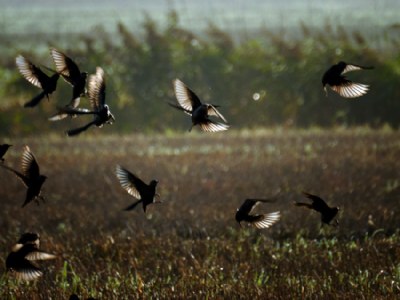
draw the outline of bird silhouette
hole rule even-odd
[[[342,61],[335,65],[334,65],[325,72],[322,78],[322,84],[327,96],[327,85],[329,85],[333,91],[337,92],[341,96],[347,98],[354,98],[359,97],[367,93],[369,86],[364,84],[355,83],[347,79],[343,74],[353,71],[360,70],[372,69],[374,67],[365,67],[353,64],[348,64]]]
[[[94,115],[93,121],[90,122],[84,126],[74,129],[68,131],[65,133],[69,136],[77,135],[86,130],[93,125],[96,125],[97,127],[101,127],[105,124],[112,124],[115,120],[107,104],[105,104],[105,92],[106,88],[104,70],[100,67],[96,67],[96,74],[89,75],[88,86],[88,94],[89,100],[91,104],[92,110],[82,108],[78,108],[66,107],[60,108],[59,113],[64,113],[68,115]]]
[[[310,194],[306,192],[303,192],[304,196],[312,200],[311,204],[309,203],[295,202],[296,207],[297,206],[303,206],[316,211],[320,213],[321,215],[321,220],[322,224],[326,224],[330,225],[331,221],[334,219],[337,214],[339,210],[339,207],[329,207],[324,200],[319,197],[315,195]],[[337,219],[336,221],[335,219],[335,227],[339,224]]]
[[[14,173],[18,177],[19,177],[27,188],[27,192],[25,201],[22,206],[23,208],[29,203],[34,200],[39,204],[39,199],[45,201],[44,197],[41,194],[41,188],[47,177],[40,174],[39,166],[36,161],[35,157],[28,146],[25,146],[21,161],[22,172],[19,172],[10,167],[0,163],[0,166]]]
[[[202,130],[206,132],[215,132],[227,130],[229,127],[229,125],[211,120],[208,116],[215,116],[221,119],[226,123],[228,123],[224,117],[216,108],[219,105],[207,104],[208,103],[202,104],[200,100],[194,92],[189,88],[181,81],[178,78],[173,81],[174,90],[177,101],[179,105],[168,103],[171,106],[179,110],[183,111],[187,114],[191,116],[192,121],[192,125],[189,129],[190,132],[195,125],[199,125]]]
[[[43,275],[43,272],[36,262],[40,260],[48,260],[56,258],[56,256],[52,254],[47,253],[43,251],[39,250],[39,235],[32,233],[27,233],[22,235],[18,242],[12,247],[12,250],[9,254],[6,259],[6,267],[7,271],[11,272],[17,279],[22,280],[28,281],[36,279]]]
[[[280,219],[280,212],[278,211],[266,214],[251,214],[254,208],[260,203],[269,203],[273,201],[262,199],[246,199],[242,205],[237,210],[235,217],[236,221],[241,225],[241,222],[244,221],[249,223],[259,229],[266,228],[270,227]]]
[[[80,101],[80,97],[85,95],[85,89],[87,76],[87,72],[81,72],[79,68],[75,62],[69,57],[63,53],[54,48],[50,48],[50,52],[53,59],[56,67],[56,71],[61,75],[66,82],[73,86],[73,91],[72,98],[70,102],[66,107],[78,108]],[[53,117],[49,118],[52,121],[60,120],[66,118],[69,114],[56,113]]]
[[[28,102],[24,104],[24,107],[34,107],[39,104],[42,99],[46,96],[49,100],[49,95],[55,91],[57,86],[57,82],[59,78],[59,74],[55,73],[50,77],[43,72],[40,68],[36,66],[27,59],[21,55],[16,57],[16,64],[18,69],[25,79],[35,86],[42,89],[43,91]]]
[[[156,203],[161,203],[160,199],[159,201],[160,195],[156,191],[156,187],[158,183],[158,180],[153,180],[148,184],[144,183],[141,179],[121,166],[117,165],[115,171],[116,176],[118,179],[121,185],[127,192],[138,200],[123,210],[132,210],[140,203],[142,203],[144,212],[146,212],[146,208],[149,204]]]
[[[3,163],[4,162],[4,158],[3,157],[8,150],[12,145],[7,144],[4,144],[0,145],[0,159]]]

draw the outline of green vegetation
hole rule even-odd
[[[0,60],[0,81],[4,85],[1,89],[0,131],[4,134],[26,134],[39,131],[44,132],[51,130],[61,132],[79,121],[54,123],[47,122],[47,117],[55,112],[56,105],[63,105],[68,102],[71,95],[70,87],[60,80],[60,88],[48,103],[44,102],[36,110],[22,109],[21,105],[38,91],[26,82],[17,72],[14,61],[16,55],[21,52],[38,64],[52,65],[47,46],[58,47],[76,60],[82,69],[94,72],[96,65],[101,65],[107,73],[108,93],[107,98],[118,120],[109,130],[120,132],[144,131],[163,132],[168,129],[187,129],[188,119],[166,106],[166,101],[175,101],[171,81],[177,77],[181,79],[196,91],[201,98],[222,105],[221,111],[235,128],[243,128],[281,125],[302,127],[317,126],[328,127],[338,125],[367,125],[378,127],[387,124],[394,127],[399,125],[398,112],[400,108],[398,82],[400,66],[398,29],[387,27],[385,35],[378,38],[328,22],[316,28],[301,22],[295,31],[276,31],[260,28],[257,34],[244,36],[239,39],[211,23],[203,34],[195,33],[180,26],[179,17],[176,12],[170,12],[165,26],[159,26],[153,18],[147,17],[140,30],[130,29],[125,23],[118,23],[116,33],[108,33],[101,25],[89,32],[76,35],[56,35],[36,34],[33,38],[38,41],[33,52],[28,51],[18,39],[8,40],[7,55]],[[321,76],[328,67],[341,60],[366,65],[373,65],[376,70],[354,73],[349,76],[354,80],[371,85],[371,91],[360,99],[346,100],[331,92],[326,99],[321,84]],[[83,106],[88,105],[87,101],[83,100]]]
[[[153,298],[165,299],[200,298],[255,298],[259,299],[316,298],[331,299],[398,298],[400,291],[399,175],[400,134],[389,129],[376,131],[360,128],[351,130],[267,130],[229,131],[224,134],[206,135],[195,131],[189,134],[118,135],[84,136],[73,139],[50,135],[4,140],[15,145],[5,157],[8,165],[18,167],[22,146],[27,143],[34,152],[44,174],[49,177],[43,188],[47,203],[37,206],[33,203],[21,210],[25,194],[20,181],[5,170],[0,170],[2,208],[0,212],[2,235],[0,266],[4,266],[4,261],[11,246],[23,231],[36,231],[41,233],[43,250],[60,255],[57,260],[42,263],[47,272],[44,277],[34,283],[18,283],[4,273],[0,282],[0,299],[65,299],[72,293],[104,299]],[[130,213],[121,210],[134,201],[119,185],[113,171],[116,164],[121,164],[136,173],[146,181],[157,178],[163,203],[149,206],[146,216],[140,207]],[[281,211],[282,219],[270,229],[239,228],[234,219],[235,211],[246,197],[265,197],[277,199],[275,203],[259,205],[258,212]],[[330,204],[340,206],[339,227],[320,227],[319,214],[293,206],[294,200],[303,200],[302,190],[318,194]]]

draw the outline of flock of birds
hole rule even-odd
[[[88,76],[88,72],[82,72],[77,65],[70,57],[54,48],[50,48],[50,53],[55,63],[55,70],[44,67],[52,72],[51,76],[46,75],[40,68],[20,54],[16,59],[16,65],[23,77],[32,84],[42,90],[39,94],[26,103],[23,107],[34,107],[56,90],[58,80],[60,76],[72,86],[72,99],[63,107],[58,107],[58,112],[48,119],[52,121],[84,115],[93,115],[93,120],[81,127],[69,130],[65,133],[69,136],[79,135],[93,125],[101,127],[105,124],[111,124],[116,120],[105,101],[106,87],[104,70],[98,66],[95,73]],[[173,86],[177,103],[167,103],[172,107],[182,111],[190,116],[192,123],[189,132],[197,124],[204,132],[215,132],[224,131],[229,128],[228,122],[218,110],[219,106],[215,104],[202,103],[199,97],[186,85],[180,79],[174,79]],[[39,248],[40,242],[39,234],[34,233],[24,233],[13,247],[6,260],[6,268],[18,278],[27,281],[36,279],[44,273],[36,261],[53,259],[57,256],[44,252]],[[25,200],[22,205],[23,208],[32,201],[46,200],[41,194],[41,189],[47,177],[41,173],[36,159],[28,145],[24,147],[21,160],[21,172],[4,164],[4,156],[11,145],[3,144],[0,148],[0,166],[5,169],[14,173],[23,183],[27,189]],[[352,82],[343,75],[347,72],[373,68],[340,62],[327,70],[322,77],[323,88],[327,94],[327,86],[343,97],[348,98],[360,97],[368,92],[368,85]],[[137,176],[121,166],[117,165],[115,169],[115,174],[121,185],[136,201],[124,210],[131,210],[141,203],[144,211],[148,205],[155,203],[161,203],[160,196],[156,191],[158,180],[152,180],[148,185]],[[260,203],[272,202],[266,199],[247,199],[237,210],[235,218],[241,227],[241,222],[247,222],[259,229],[270,227],[280,219],[280,211],[263,214],[253,214],[254,208]],[[312,202],[295,202],[295,206],[301,206],[320,212],[322,224],[338,225],[337,219],[332,223],[339,211],[339,207],[329,207],[324,200],[315,195],[303,192],[304,196]],[[89,98],[90,108],[79,108],[81,97]],[[72,295],[70,299],[78,299],[76,295]],[[214,117],[222,121],[217,121],[209,117]]]

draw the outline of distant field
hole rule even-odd
[[[46,136],[21,139],[3,137],[1,141],[15,145],[6,156],[6,164],[19,168],[22,146],[28,144],[36,156],[42,172],[49,177],[44,186],[45,204],[38,206],[33,203],[21,210],[25,192],[19,180],[0,168],[0,223],[2,228],[0,265],[3,274],[0,283],[0,299],[66,299],[73,291],[85,298],[90,295],[101,299],[154,298],[168,299],[207,298],[211,299],[222,298],[297,299],[301,298],[340,299],[381,298],[394,299],[400,295],[400,235],[399,231],[400,169],[400,134],[394,131],[358,129],[349,130],[340,129],[329,131],[275,130],[229,131],[225,134],[206,135],[197,132],[165,135],[85,136],[70,139],[59,136]],[[25,230],[41,233],[43,250],[60,255],[57,260],[43,264],[48,271],[42,279],[32,284],[18,283],[4,273],[5,259],[11,246]],[[121,164],[147,181],[159,179],[159,190],[163,204],[149,206],[147,215],[139,208],[128,213],[121,210],[134,201],[119,185],[113,171],[116,164]],[[281,211],[282,219],[270,229],[239,228],[234,219],[236,208],[248,197],[274,198],[277,202],[258,206],[258,212]],[[326,227],[321,229],[319,215],[294,206],[292,201],[303,200],[302,190],[320,195],[331,205],[340,205],[339,228]]]
[[[211,22],[225,30],[236,31],[252,31],[258,29],[262,26],[273,29],[294,29],[298,27],[300,21],[304,21],[309,27],[320,26],[327,20],[337,25],[348,26],[350,30],[359,29],[366,33],[379,32],[386,26],[399,22],[397,13],[400,8],[400,3],[394,0],[378,1],[332,1],[296,0],[279,2],[255,0],[249,1],[213,1],[209,0],[200,2],[191,0],[181,1],[166,1],[162,0],[152,1],[75,1],[58,2],[50,1],[3,1],[0,16],[3,34],[17,34],[22,35],[32,33],[60,34],[90,32],[96,25],[101,25],[108,31],[116,31],[116,23],[121,21],[130,28],[138,28],[145,18],[146,14],[161,25],[165,24],[166,16],[169,11],[174,10],[178,13],[182,26],[191,30],[202,31]]]

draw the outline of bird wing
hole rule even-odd
[[[201,102],[200,100],[195,93],[184,84],[181,80],[177,79],[176,78],[173,82],[175,95],[177,100],[181,107],[190,112],[194,111],[197,107],[201,106]]]
[[[259,215],[254,216],[254,222],[252,219],[251,224],[254,226],[259,229],[268,228],[277,222],[280,218],[280,212],[278,211],[270,213]]]
[[[49,78],[41,69],[37,67],[33,64],[27,59],[21,55],[20,55],[16,57],[16,63],[17,67],[24,78],[32,84],[39,88],[43,88],[44,82],[48,81],[50,79]]]
[[[105,83],[104,72],[102,68],[97,66],[96,70],[96,74],[93,74],[89,76],[88,85],[88,96],[92,107],[94,111],[99,111],[101,107],[103,107],[105,103]]]
[[[147,187],[147,185],[140,179],[135,175],[124,168],[118,165],[117,164],[115,171],[115,173],[121,185],[129,194],[138,199],[142,198],[141,194]]]
[[[323,199],[318,196],[305,192],[302,193],[308,198],[312,200],[313,204],[314,205],[312,205],[315,210],[319,212],[323,212],[330,208],[328,206],[326,203]]]
[[[40,176],[40,172],[39,167],[34,156],[29,147],[30,146],[24,146],[24,151],[22,155],[21,162],[22,172],[24,176],[30,179],[38,178]]]
[[[30,261],[45,260],[55,259],[56,257],[56,255],[51,254],[41,251],[37,250],[29,253],[25,256],[26,259]]]
[[[202,130],[206,132],[215,132],[224,131],[228,129],[229,127],[229,125],[212,121],[208,119],[207,122],[206,122],[199,124]]]
[[[331,86],[332,90],[333,90],[343,97],[348,98],[356,98],[366,94],[369,89],[369,86],[364,84],[354,83],[349,80],[343,78],[343,82],[341,84],[337,85],[333,85]]]
[[[221,119],[226,123],[227,123],[227,121],[224,117],[215,107],[216,106],[214,106],[210,104],[208,104],[207,109],[208,116],[209,115],[215,116]]]
[[[2,167],[12,172],[19,178],[20,178],[23,183],[26,187],[28,187],[30,183],[30,179],[28,178],[23,174],[3,164],[0,164],[0,167]]]
[[[35,280],[43,275],[43,273],[40,268],[31,262],[27,260],[23,260],[25,261],[19,266],[12,269],[13,273],[18,280],[22,280],[27,281]]]
[[[74,86],[81,76],[81,73],[78,67],[72,59],[71,59],[63,53],[54,48],[51,48],[50,51],[51,55],[53,58],[56,68],[56,71],[62,75],[66,82],[67,82]]]
[[[344,74],[348,72],[360,70],[367,69],[372,69],[372,67],[364,67],[359,65],[351,64],[346,64],[346,65],[341,74]]]

